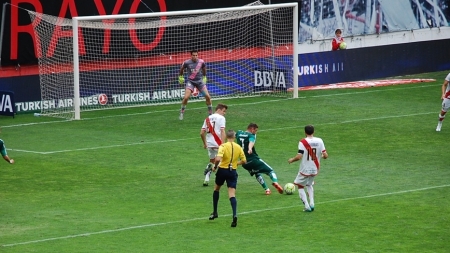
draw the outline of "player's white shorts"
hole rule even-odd
[[[305,186],[314,185],[314,180],[315,176],[305,176],[299,173],[298,174],[295,180],[294,179],[294,184],[305,187]]]
[[[442,103],[442,111],[447,112],[449,110],[450,106],[450,99],[445,98]]]
[[[218,147],[214,147],[212,148],[208,147],[207,150],[208,148],[208,154],[210,159],[213,159],[217,156],[218,152]]]

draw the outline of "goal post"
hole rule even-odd
[[[75,17],[66,19],[29,11],[35,33],[39,62],[42,103],[41,114],[72,119],[80,119],[83,111],[174,103],[179,103],[184,96],[185,88],[177,82],[181,64],[190,57],[190,51],[198,51],[199,58],[205,61],[207,72],[207,87],[213,99],[221,97],[278,96],[289,98],[298,98],[298,3],[291,3],[264,5],[258,1],[242,7],[183,11]],[[203,100],[202,94],[195,90],[190,100]]]

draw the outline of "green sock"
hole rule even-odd
[[[272,181],[272,182],[277,183],[278,181],[277,177],[275,173],[276,172],[271,171],[273,172],[271,172],[268,174]]]

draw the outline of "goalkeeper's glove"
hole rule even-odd
[[[205,85],[207,82],[207,78],[205,75],[202,80]]]
[[[178,77],[179,84],[183,84],[185,80],[183,76],[179,76],[179,79]]]

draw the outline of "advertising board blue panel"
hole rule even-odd
[[[323,52],[306,54],[299,55],[299,86],[306,86],[365,80],[420,73],[446,70],[450,69],[450,60],[449,62],[450,50],[449,48],[450,40],[438,40],[416,43],[400,44],[375,47],[360,48],[356,49]]]
[[[276,90],[286,90],[293,87],[292,68],[292,56],[281,56],[274,59],[262,58],[231,60],[212,62],[207,62],[208,89],[211,95],[216,96],[257,92],[266,92]],[[180,65],[165,65],[163,66],[156,66],[121,69],[120,71],[114,70],[101,70],[84,72],[80,73],[80,97],[86,97],[101,93],[108,94],[118,94],[127,91],[133,93],[151,92],[150,93],[165,91],[167,95],[172,91],[183,87],[179,85],[177,79]],[[160,96],[156,95],[151,95],[152,99],[160,100]],[[102,85],[97,87],[92,83],[101,83]],[[109,101],[115,101],[110,96]],[[58,75],[66,75],[64,72]]]

